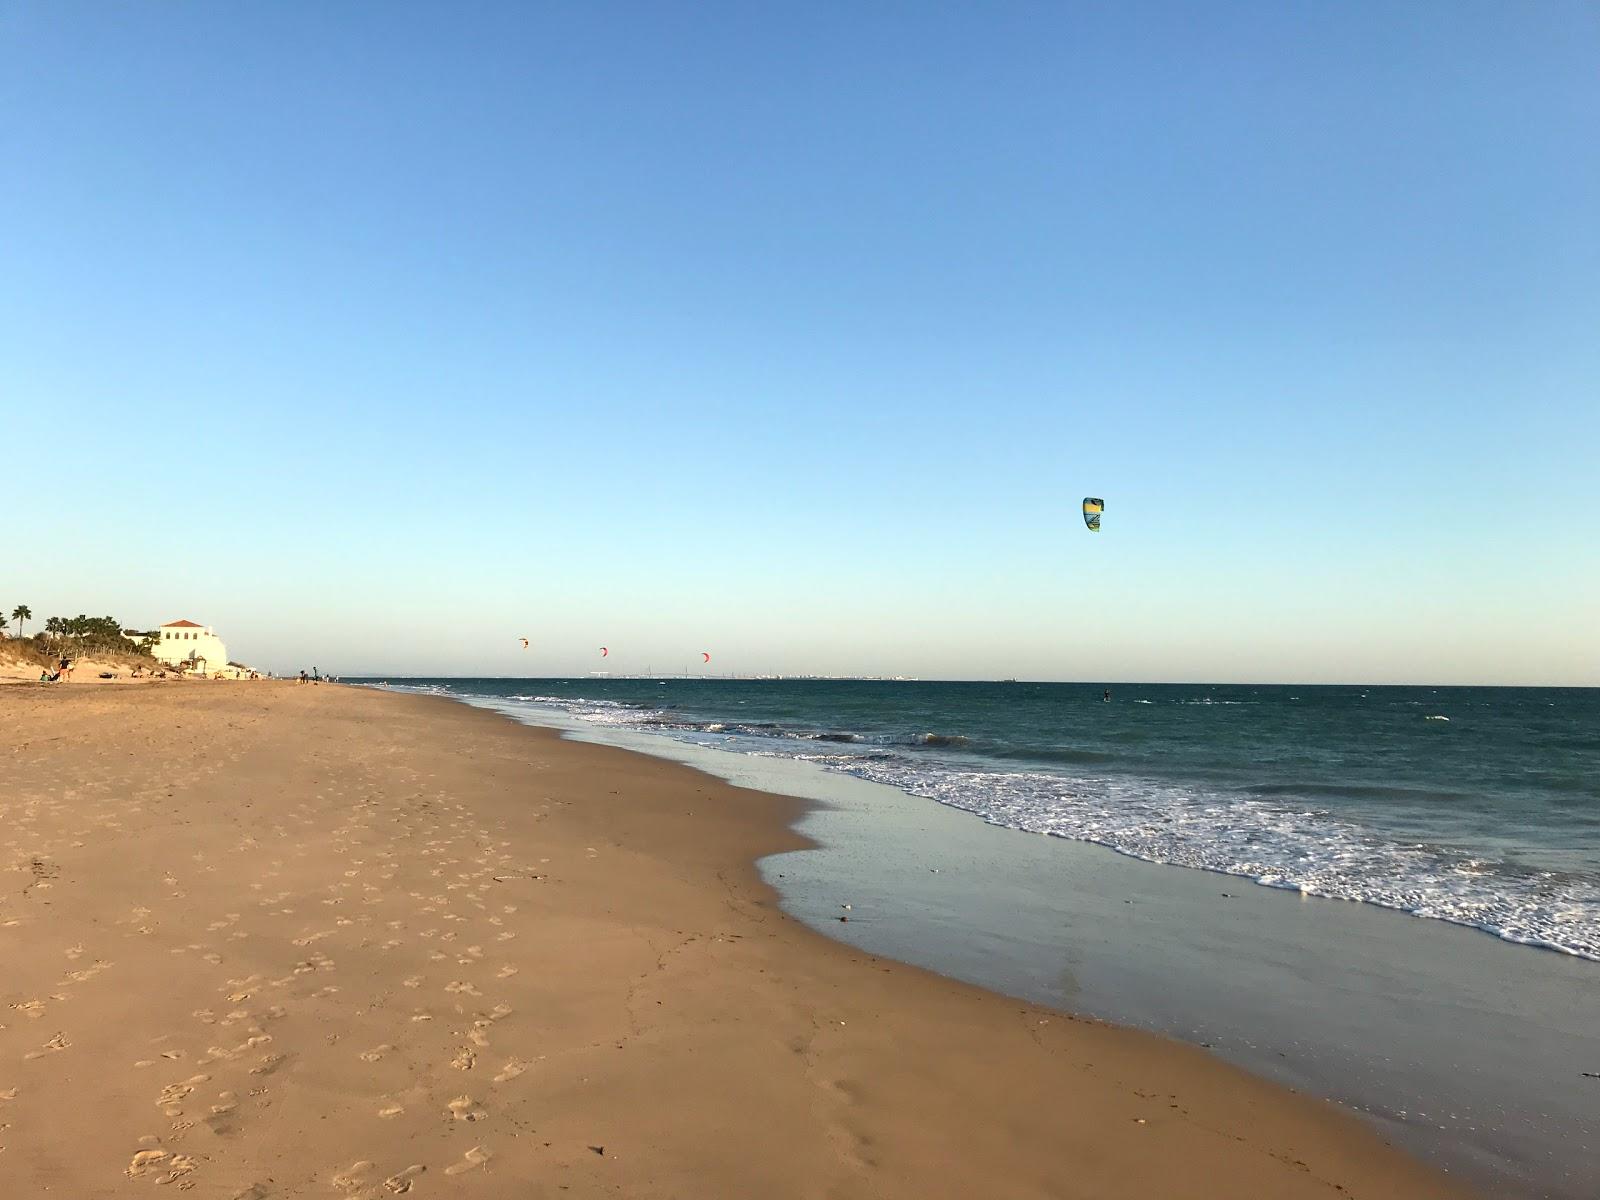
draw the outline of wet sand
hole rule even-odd
[[[517,1196],[1456,1196],[1461,1189],[1394,1150],[1347,1113],[1262,1081],[1181,1044],[1011,1000],[828,940],[783,915],[752,865],[758,857],[804,844],[789,828],[801,805],[624,750],[578,744],[440,699],[262,681],[214,688],[4,688],[0,701],[0,1195],[134,1196],[163,1185],[215,1197],[448,1195]]]

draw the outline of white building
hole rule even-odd
[[[191,669],[209,674],[219,674],[226,671],[229,661],[225,646],[212,629],[187,620],[179,620],[162,625],[150,651],[157,660],[169,665],[189,664]]]

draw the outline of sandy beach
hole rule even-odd
[[[137,1196],[163,1186],[233,1200],[288,1196],[697,1196],[1440,1197],[1465,1194],[1330,1105],[1257,1080],[1188,1046],[1005,998],[836,943],[783,916],[752,865],[760,856],[802,844],[789,828],[800,802],[729,786],[685,767],[606,747],[578,744],[440,699],[262,681],[218,687],[0,689],[0,962],[0,1196]]]

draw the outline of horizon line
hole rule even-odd
[[[471,675],[449,674],[403,675],[391,674],[341,674],[340,681],[353,682],[403,680],[536,680],[572,682],[619,681],[774,682],[858,682],[940,684],[997,684],[1107,687],[1211,687],[1472,688],[1592,690],[1600,687],[1600,683],[1588,684],[1492,683],[1399,683],[1278,681],[1093,680],[1060,679],[899,677],[893,676],[786,674],[736,675],[655,674],[645,675],[592,675],[585,673],[545,675]]]

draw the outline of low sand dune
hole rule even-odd
[[[135,677],[132,673],[136,665],[126,660],[104,660],[92,658],[73,659],[71,676],[67,684],[145,683],[157,681],[148,666],[144,665],[140,675]],[[0,684],[31,683],[37,684],[42,670],[46,669],[45,660],[40,656],[0,643]],[[111,675],[109,679],[100,678],[101,674]]]
[[[782,916],[749,864],[759,854],[794,845],[795,802],[729,787],[686,769],[614,750],[574,744],[444,700],[264,682],[228,687],[4,689],[0,713],[0,1196],[124,1197],[179,1191],[236,1200],[289,1196],[972,1197],[1440,1197],[1458,1193],[1331,1107],[1256,1081],[1190,1048],[1016,1002],[838,946]]]

